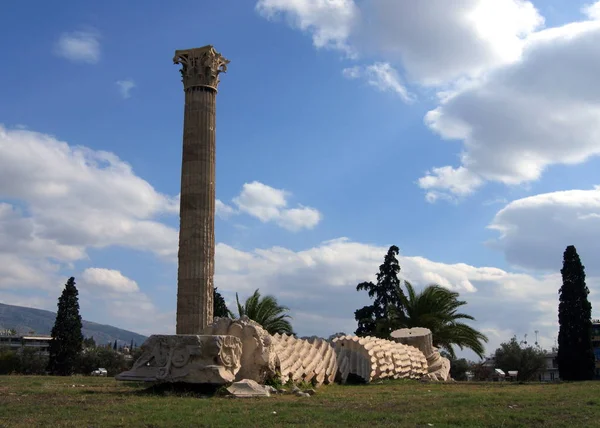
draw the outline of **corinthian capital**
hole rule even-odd
[[[227,71],[227,65],[230,61],[224,58],[221,54],[216,51],[212,45],[208,45],[203,47],[183,50],[176,50],[173,62],[182,66],[180,70],[185,90],[194,87],[208,87],[217,90],[219,82],[219,73]]]

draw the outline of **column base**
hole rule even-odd
[[[115,378],[122,381],[166,382],[175,383],[212,384],[226,384],[235,380],[235,376],[241,366],[242,343],[239,338],[228,335],[151,335],[142,346],[143,353],[130,370],[119,374]]]

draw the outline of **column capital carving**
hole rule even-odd
[[[181,64],[180,70],[185,90],[194,87],[206,87],[214,89],[216,92],[219,82],[219,74],[227,71],[227,65],[230,61],[224,58],[221,54],[216,51],[212,45],[208,45],[203,47],[183,50],[176,50],[173,60],[174,64]]]

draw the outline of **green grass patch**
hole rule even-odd
[[[319,388],[315,396],[304,398],[287,395],[256,399],[236,399],[209,395],[193,390],[182,391],[165,388],[149,390],[147,384],[118,382],[111,378],[73,377],[0,376],[0,427],[37,426],[70,427],[176,427],[201,426],[214,427],[325,426],[348,427],[376,426],[425,427],[554,427],[599,426],[600,416],[600,382],[562,383],[558,384],[466,383],[424,383],[412,381],[388,381],[366,385],[332,385]]]

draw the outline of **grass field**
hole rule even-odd
[[[559,384],[463,383],[434,384],[411,381],[390,381],[368,385],[343,386],[335,385],[321,387],[313,397],[303,398],[287,395],[258,399],[236,399],[221,397],[204,397],[196,393],[166,392],[148,392],[147,385],[117,382],[111,378],[71,377],[0,376],[0,426],[105,427],[119,426],[146,427],[180,427],[203,426],[219,427],[320,426],[369,426],[446,427],[450,426],[471,427],[589,427],[600,426],[600,382],[564,383]]]

